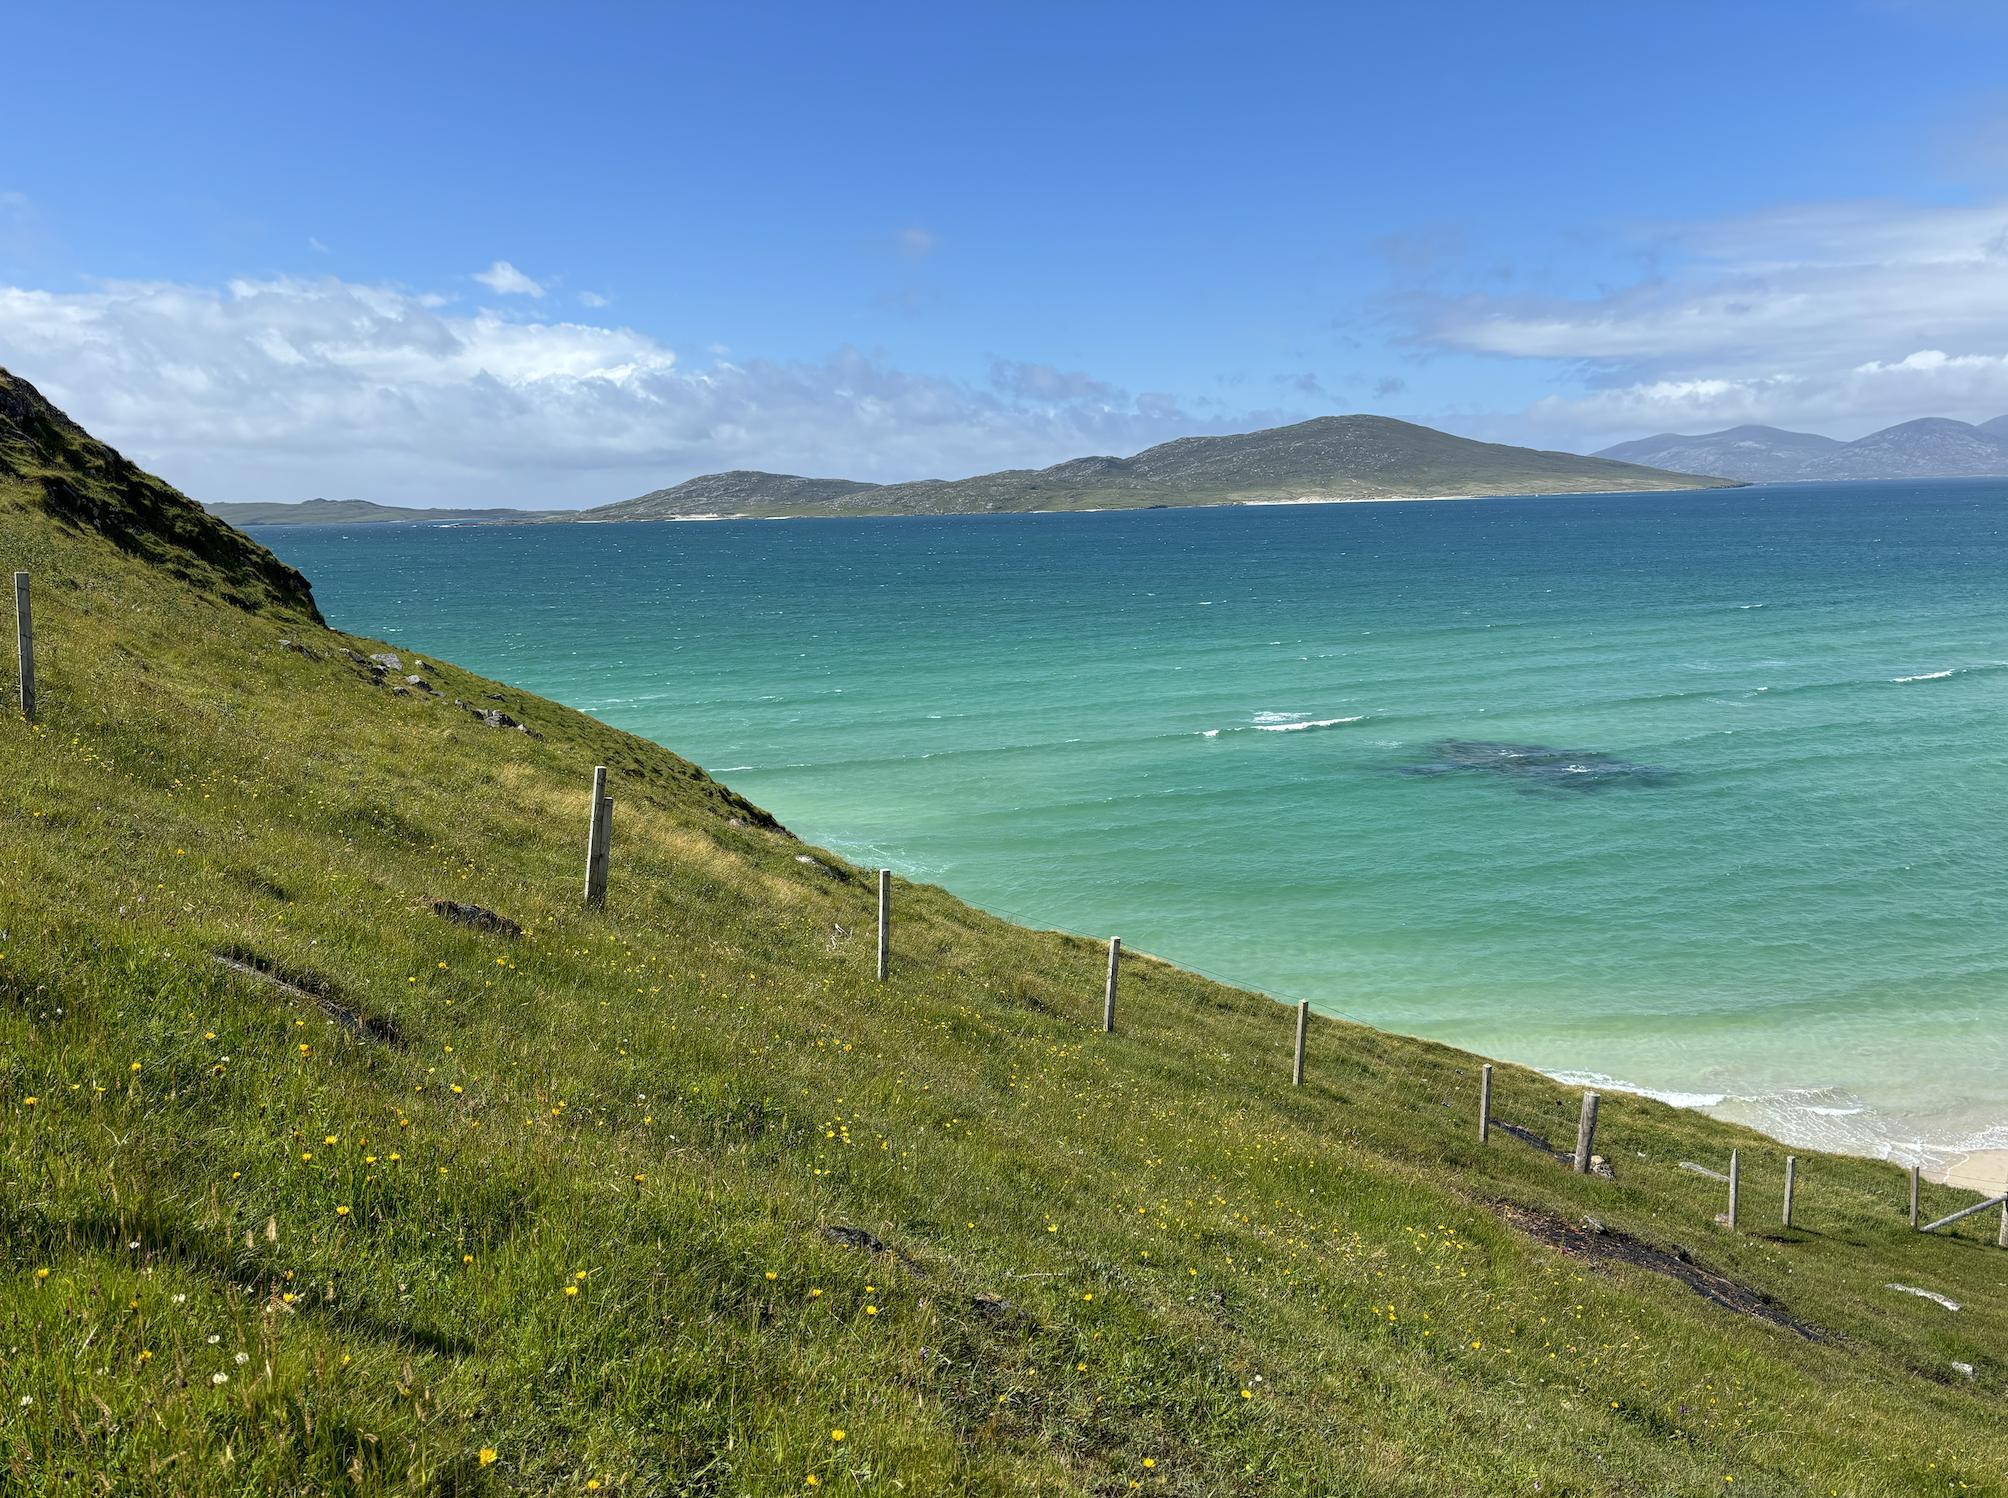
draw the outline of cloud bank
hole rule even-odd
[[[687,369],[662,341],[632,328],[531,320],[417,291],[327,278],[234,281],[222,287],[116,282],[75,294],[0,286],[0,359],[94,430],[199,498],[221,500],[363,497],[383,502],[568,504],[612,501],[703,472],[740,466],[873,479],[956,476],[1101,452],[1125,453],[1193,431],[1242,429],[1280,418],[1276,412],[1200,419],[1167,395],[1131,394],[1085,375],[1001,360],[982,385],[907,372],[851,350],[806,363],[725,360]],[[497,294],[528,295],[507,262],[496,262]]]
[[[1588,299],[1473,295],[1423,304],[1418,339],[1439,350],[1550,362],[1581,392],[1547,397],[1525,415],[1520,441],[1545,436],[1591,445],[1664,430],[1698,431],[1751,421],[1849,436],[1926,414],[1981,420],[2008,413],[2008,201],[1950,208],[1881,203],[1813,204],[1666,234],[1645,248],[1670,269]]]

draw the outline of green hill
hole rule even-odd
[[[33,572],[41,721],[0,724],[0,1483],[9,1493],[584,1492],[636,1494],[1931,1494],[2002,1491],[2008,1261],[1987,1215],[1928,1239],[1906,1230],[1901,1172],[1880,1163],[1803,1155],[1797,1228],[1778,1228],[1780,1148],[1750,1132],[1637,1098],[1606,1097],[1599,1143],[1616,1177],[1580,1176],[1504,1130],[1475,1139],[1476,1057],[1320,1018],[1311,1025],[1307,1084],[1289,1086],[1290,1013],[1142,956],[1125,961],[1117,1034],[1100,1034],[1101,945],[1006,925],[933,888],[897,884],[890,982],[874,981],[874,885],[661,748],[446,664],[325,630],[298,575],[88,438],[0,372],[0,568]],[[1495,1114],[1551,1141],[1573,1138],[1576,1094],[1502,1065]],[[616,798],[609,902],[580,901],[588,779],[604,763]],[[1745,1231],[1717,1226],[1723,1188],[1680,1164],[1722,1165],[1743,1150]],[[521,932],[452,920],[456,905],[495,911]],[[1973,1199],[1928,1186],[1927,1213]]]
[[[1178,439],[1128,458],[1086,457],[1038,470],[1012,470],[960,480],[879,485],[743,471],[701,477],[624,502],[587,510],[571,518],[599,521],[673,519],[693,516],[953,514],[1203,505],[1324,499],[1620,492],[1721,487],[1734,482],[1573,454],[1478,442],[1391,418],[1359,415],[1324,418],[1248,434]]]
[[[297,502],[215,502],[203,506],[211,514],[235,526],[290,524],[460,523],[495,521],[530,521],[549,518],[557,512],[501,508],[474,509],[394,507],[361,500],[331,500],[320,498]]]

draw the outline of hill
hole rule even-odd
[[[1720,486],[1722,481],[1568,454],[1472,441],[1414,424],[1376,416],[1344,416],[1240,435],[1184,438],[1148,449],[1131,458],[1083,457],[1038,470],[1012,470],[963,479],[879,485],[742,471],[699,478],[626,501],[587,510],[572,518],[591,521],[654,520],[710,516],[958,514],[1203,505],[1304,500],[1635,491]]]
[[[1318,1017],[1303,1087],[1289,1085],[1290,1013],[1141,955],[1125,960],[1115,1034],[1099,1034],[1103,947],[994,920],[934,888],[896,882],[889,982],[874,981],[874,884],[664,749],[448,664],[321,627],[306,582],[0,376],[0,564],[33,572],[42,721],[0,725],[0,1454],[7,1492],[706,1493],[1639,1494],[2000,1492],[2008,1314],[1991,1216],[1924,1238],[1906,1230],[1901,1173],[1883,1163],[1801,1154],[1798,1227],[1778,1227],[1781,1148],[1748,1131],[1636,1097],[1606,1097],[1598,1143],[1616,1175],[1576,1175],[1524,1138],[1572,1138],[1576,1093],[1512,1066],[1498,1068],[1491,1142],[1474,1134],[1475,1056]],[[616,796],[610,898],[591,910],[579,898],[588,776],[603,763]],[[1744,1231],[1716,1224],[1723,1188],[1680,1164],[1722,1165],[1742,1150]],[[1927,1214],[1974,1199],[1927,1185]]]
[[[1748,482],[1860,480],[2008,475],[2008,415],[1979,425],[1943,418],[1928,418],[1895,425],[1851,442],[1760,426],[1744,426],[1696,436],[1664,434],[1603,448],[1596,456],[1646,465],[1671,466]]]
[[[1601,449],[1598,457],[1653,466],[1678,466],[1688,471],[1734,477],[1751,482],[1774,482],[1799,478],[1812,460],[1844,445],[1833,438],[1763,426],[1746,425],[1694,437],[1666,433]]]
[[[470,509],[393,507],[360,500],[331,500],[319,498],[297,502],[216,502],[204,506],[211,514],[235,527],[283,524],[456,523],[500,521],[533,521],[552,517],[556,512],[501,508]]]

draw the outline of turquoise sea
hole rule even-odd
[[[805,838],[1028,922],[1099,935],[1329,1011],[1579,1077],[1601,1077],[1737,1116],[1794,1141],[1940,1161],[1969,1147],[2008,1147],[2008,482],[1772,486],[1664,495],[1262,507],[974,518],[556,526],[264,528],[259,537],[308,573],[331,620],[555,697],[675,748],[778,815]]]

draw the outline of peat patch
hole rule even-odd
[[[1509,1224],[1566,1255],[1598,1262],[1623,1262],[1675,1279],[1711,1302],[1727,1310],[1762,1319],[1816,1343],[1829,1340],[1820,1330],[1793,1318],[1762,1292],[1699,1265],[1684,1249],[1666,1250],[1605,1226],[1592,1217],[1574,1224],[1553,1213],[1501,1201],[1492,1207]]]

